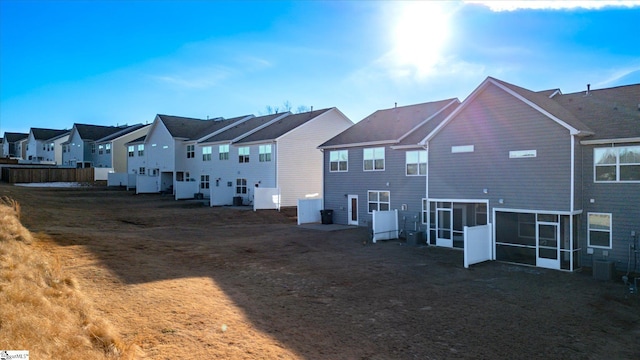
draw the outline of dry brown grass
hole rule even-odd
[[[38,359],[132,359],[140,356],[137,346],[124,344],[118,335],[107,321],[98,316],[80,290],[75,279],[65,277],[57,260],[49,257],[34,246],[40,235],[34,235],[20,223],[20,203],[3,196],[0,200],[0,305],[0,349],[15,350],[29,350],[31,357]]]

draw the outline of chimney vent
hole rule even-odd
[[[397,108],[397,102],[394,103],[394,108]]]
[[[587,84],[587,90],[586,94],[589,95],[590,93],[590,84]]]

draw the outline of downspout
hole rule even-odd
[[[325,203],[326,186],[325,169],[325,156],[324,149],[321,148],[320,150],[322,154],[322,193],[321,200],[322,198],[322,203],[321,205],[322,209],[325,209],[324,205]]]
[[[428,151],[429,144],[427,140],[423,146],[427,154],[426,163],[425,185],[426,211],[427,212],[426,221],[425,237],[427,241],[428,247],[431,243],[430,234],[431,234],[430,227],[431,229],[430,222],[430,217],[431,219],[430,213],[429,190],[429,149]]]
[[[573,230],[574,223],[575,199],[575,135],[571,135],[571,171],[570,176],[571,180],[570,189],[571,196],[570,203],[570,222],[569,226],[570,254],[570,270],[574,271],[574,259],[573,255],[574,247],[574,228]]]

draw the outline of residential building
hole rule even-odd
[[[129,126],[105,126],[85,124],[76,124],[71,129],[68,140],[62,143],[62,165],[73,167],[93,167],[97,153],[97,146],[96,141],[123,130]]]
[[[4,157],[17,158],[22,158],[22,149],[19,143],[30,135],[27,133],[23,133],[5,132],[4,134],[2,146],[4,147],[2,152]]]
[[[31,128],[27,140],[26,149],[25,147],[26,155],[25,160],[32,163],[41,163],[56,164],[55,139],[59,138],[65,134],[69,134],[69,130],[46,129],[42,128]]]
[[[425,192],[426,180],[426,148],[417,144],[424,137],[415,135],[435,127],[461,103],[457,98],[379,110],[319,146],[324,154],[324,208],[333,210],[333,221],[342,224],[366,226],[370,224],[373,210],[399,209],[401,218],[401,231],[416,230],[422,225],[421,210]]]

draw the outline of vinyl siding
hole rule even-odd
[[[606,145],[596,146],[582,146],[581,153],[583,158],[584,202],[584,209],[580,229],[581,246],[583,250],[582,255],[583,264],[590,267],[593,259],[603,259],[603,249],[595,248],[593,255],[586,255],[587,241],[587,214],[591,212],[612,213],[612,249],[608,249],[608,259],[614,261],[618,270],[626,272],[627,268],[629,252],[629,245],[631,241],[631,230],[636,232],[636,236],[640,236],[640,183],[594,183],[594,175],[593,154],[594,148],[607,147]],[[621,144],[615,146],[636,145],[640,144]],[[589,201],[593,199],[593,204]]]
[[[337,110],[333,109],[324,113],[302,125],[278,139],[277,170],[278,185],[281,189],[281,198],[282,206],[297,206],[297,199],[304,199],[307,194],[318,194],[319,198],[323,196],[323,153],[316,147],[345,130],[353,124]]]
[[[570,211],[570,158],[571,143],[569,131],[524,103],[492,85],[482,91],[429,142],[429,197],[455,199],[490,199],[490,206],[498,206],[498,200],[505,199],[499,206],[505,208],[558,211]],[[509,159],[509,151],[536,150],[537,157]],[[474,145],[474,152],[462,153],[452,153],[451,146]],[[487,189],[488,193],[484,194],[482,189]]]
[[[420,226],[420,216],[422,200],[425,196],[425,176],[405,176],[405,150],[394,150],[386,145],[385,150],[385,171],[363,171],[363,149],[370,147],[354,147],[334,150],[348,150],[348,172],[330,172],[330,165],[329,158],[331,150],[325,150],[324,155],[325,187],[325,208],[334,210],[334,222],[341,224],[348,224],[348,195],[358,195],[358,218],[360,226],[368,226],[372,218],[368,211],[368,191],[390,191],[390,208],[401,210],[402,204],[406,204],[408,211],[399,213],[401,228],[405,224],[404,217],[406,217],[407,228],[413,229],[414,223],[413,217],[417,216],[419,228]]]

